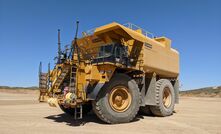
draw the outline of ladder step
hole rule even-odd
[[[57,80],[62,80],[61,76],[60,78],[59,76]]]
[[[67,75],[66,74],[66,73],[62,73],[61,76]]]
[[[71,70],[70,70],[70,83],[69,83],[69,86],[71,91],[75,92],[76,89],[76,71],[77,71],[77,66],[74,65],[72,66],[71,66]],[[75,114],[77,114],[77,111],[75,111]],[[77,110],[75,109],[75,110]],[[76,116],[76,115],[75,115]],[[77,117],[76,118],[77,118]]]
[[[83,108],[81,104],[78,108],[78,105],[76,108],[75,106],[75,111],[74,118],[77,119],[82,119],[82,112],[83,114],[82,110],[83,112],[82,108]]]
[[[72,70],[74,69],[70,70],[73,72],[76,72],[76,69]]]
[[[40,78],[40,80],[47,80],[47,78]]]
[[[47,73],[42,73],[40,74],[42,77],[46,77],[47,75]]]

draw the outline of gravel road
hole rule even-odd
[[[73,117],[65,114],[58,108],[54,108],[50,107],[45,103],[37,103],[37,94],[30,94],[12,93],[0,92],[0,134],[39,134],[37,133],[46,134],[63,134],[61,133],[70,134],[82,134],[86,133],[91,134],[116,134],[162,134],[221,134],[221,98],[198,98],[182,97],[180,100],[180,104],[176,105],[174,115],[167,117],[160,117],[146,116],[138,115],[134,122],[129,123],[113,125],[105,124],[98,119],[92,112],[81,120],[75,121],[74,122]]]

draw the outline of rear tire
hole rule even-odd
[[[113,124],[120,123],[126,123],[132,121],[135,117],[139,109],[141,101],[141,97],[138,86],[137,85],[135,81],[133,80],[128,76],[124,74],[116,74],[108,83],[104,85],[98,94],[96,100],[92,102],[94,112],[101,120],[107,123]]]
[[[173,113],[175,102],[175,98],[174,89],[170,81],[166,79],[161,79],[156,82],[156,101],[157,105],[155,106],[150,106],[151,111],[154,115],[163,117],[166,116],[172,115]]]

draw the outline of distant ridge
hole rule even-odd
[[[16,87],[4,86],[0,86],[0,89],[25,89],[38,90],[38,87],[37,86],[25,87]]]
[[[215,86],[213,87],[208,87],[197,89],[190,90],[184,91],[180,91],[180,95],[183,96],[198,97],[221,97],[221,86]]]
[[[189,97],[220,97],[221,99],[221,86],[216,86],[212,87],[208,87],[196,89],[184,91],[180,91],[180,96]],[[0,90],[2,91],[6,91],[7,90],[12,92],[16,91],[14,92],[26,92],[27,90],[31,91],[29,90],[36,90],[40,89],[36,86],[28,87],[16,87],[4,86],[0,86]]]

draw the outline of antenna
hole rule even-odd
[[[41,86],[41,80],[42,68],[42,62],[40,62],[39,67],[39,89]]]
[[[79,21],[76,21],[76,30],[74,40],[72,46],[71,44],[71,48],[68,58],[72,58],[73,54],[75,50],[75,48],[78,56],[78,61],[80,59],[79,50],[78,51],[77,41],[78,29],[79,25]]]
[[[76,41],[78,33],[78,31],[79,21],[76,21],[76,30],[75,37],[75,41]]]
[[[62,63],[61,62],[61,49],[60,36],[60,29],[58,29],[58,64]]]
[[[39,77],[41,75],[42,71],[42,62],[40,62],[39,67]]]
[[[76,27],[75,40],[74,44],[75,46],[78,58],[78,62],[80,62],[80,58],[79,49],[77,45],[77,37],[78,33],[79,21],[76,21]]]
[[[50,86],[50,61],[48,64],[48,78],[47,87],[49,90]]]

